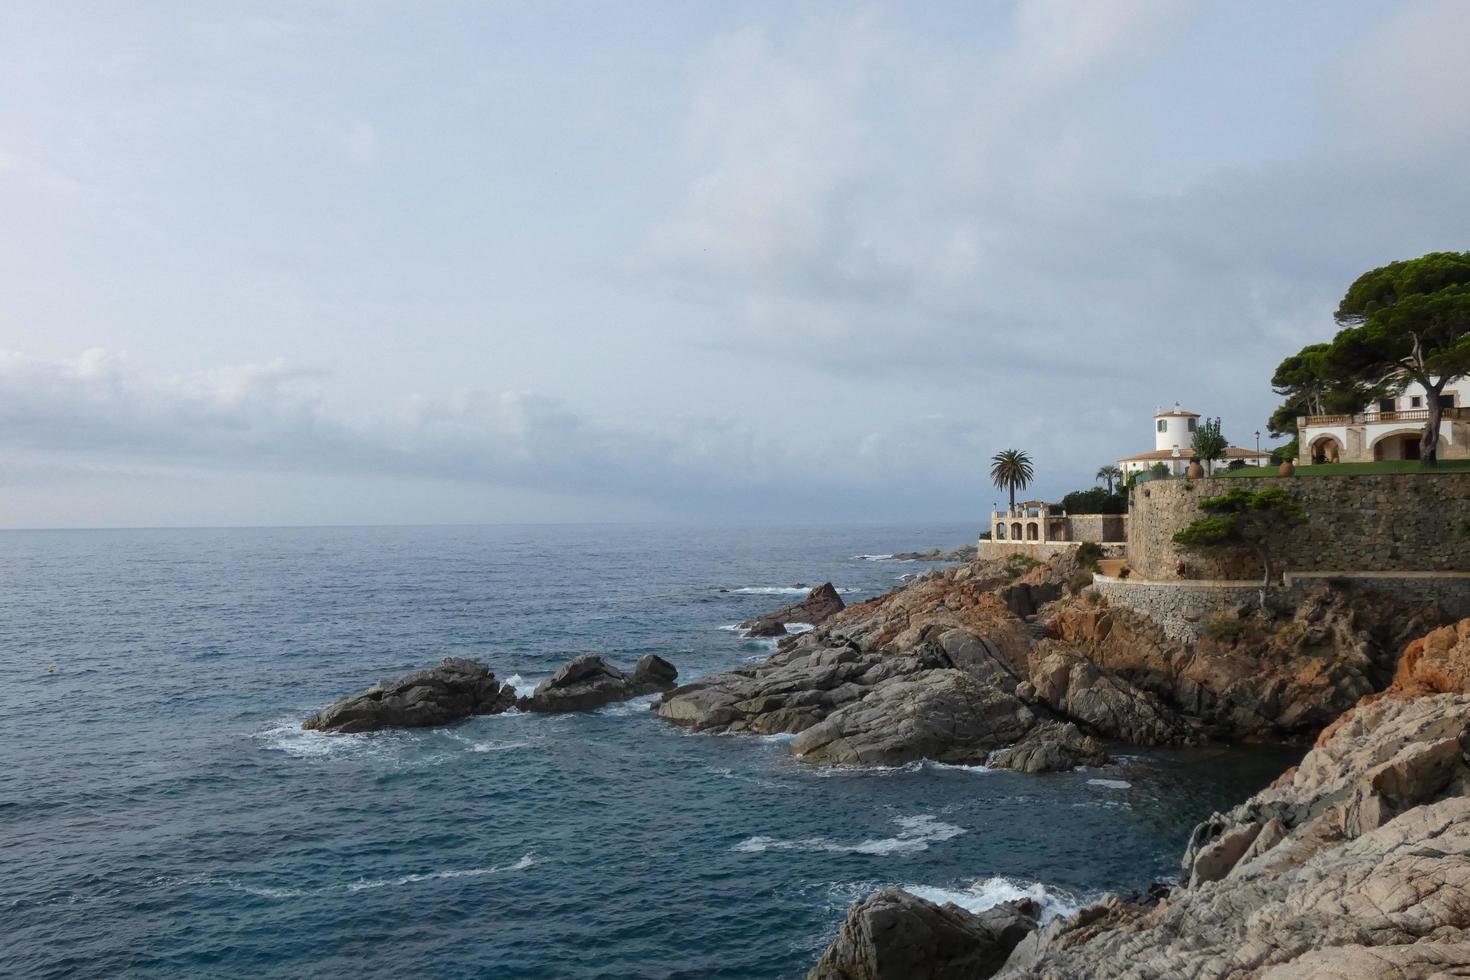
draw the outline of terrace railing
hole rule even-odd
[[[1307,426],[1312,427],[1384,423],[1422,423],[1428,420],[1429,414],[1427,409],[1411,409],[1402,411],[1313,416],[1307,417]],[[1442,410],[1442,420],[1470,420],[1470,408],[1460,407],[1447,407]]]

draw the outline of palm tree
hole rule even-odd
[[[1028,454],[1024,450],[1008,449],[999,452],[992,457],[991,477],[995,487],[1009,491],[1010,511],[1014,513],[1016,491],[1029,485],[1034,476],[1032,462]]]
[[[1111,496],[1114,491],[1114,485],[1115,481],[1121,481],[1123,477],[1122,471],[1115,465],[1105,465],[1098,470],[1095,476],[1095,481],[1106,481],[1107,489],[1107,493]]]

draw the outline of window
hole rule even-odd
[[[1411,408],[1417,409],[1422,407],[1422,398],[1419,396],[1411,396],[1410,403],[1411,401]]]
[[[1167,422],[1163,419],[1159,419],[1156,424],[1157,432],[1162,433],[1167,431]]]
[[[1188,418],[1188,430],[1192,432],[1196,431],[1196,427],[1197,419],[1193,418]]]
[[[1396,411],[1396,401],[1391,398],[1379,400],[1379,411],[1387,413]]]

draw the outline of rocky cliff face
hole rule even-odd
[[[1195,829],[1184,854],[1181,884],[1152,907],[1109,899],[1069,920],[1058,920],[1019,944],[999,976],[1078,980],[1085,978],[1266,978],[1277,979],[1470,977],[1470,620],[1431,632],[1407,647],[1388,690],[1364,698],[1324,733],[1311,753],[1270,787],[1227,814],[1217,814]]]
[[[1085,658],[1108,677],[1124,680],[1153,695],[1176,712],[1197,721],[1202,734],[1223,739],[1251,740],[1310,737],[1365,695],[1383,688],[1405,643],[1444,621],[1434,602],[1404,603],[1373,594],[1351,595],[1324,588],[1289,613],[1268,617],[1253,609],[1222,610],[1217,637],[1206,636],[1194,645],[1169,640],[1152,620],[1129,610],[1072,599],[1055,606],[1047,620],[1047,633],[1061,649]]]

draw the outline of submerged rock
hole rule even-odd
[[[845,604],[833,585],[829,582],[811,590],[804,599],[767,614],[741,623],[740,627],[753,636],[763,637],[782,636],[786,634],[785,623],[799,623],[817,626],[845,608]]]
[[[1037,926],[1040,909],[1035,902],[1024,900],[999,905],[977,914],[950,903],[939,905],[895,888],[883,888],[853,905],[834,941],[810,973],[807,980],[982,980],[993,975],[1016,945]]]
[[[407,728],[440,725],[474,715],[497,714],[516,705],[513,686],[500,683],[484,664],[467,659],[447,658],[438,666],[413,673],[392,681],[382,681],[367,690],[340,699],[302,723],[305,729],[336,733],[355,733],[387,728]]]
[[[647,655],[639,660],[631,677],[596,654],[583,654],[572,660],[551,677],[537,686],[532,695],[519,701],[518,706],[525,710],[542,713],[554,713],[592,710],[608,704],[670,689],[674,686],[677,670],[667,661],[654,655]]]

